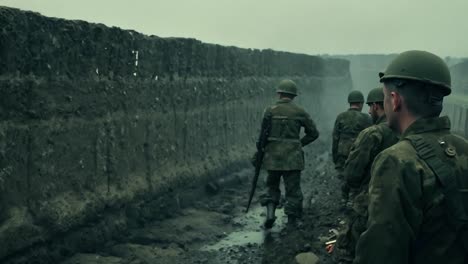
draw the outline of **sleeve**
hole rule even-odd
[[[376,154],[376,150],[380,147],[382,138],[380,137],[378,133],[374,133],[374,130],[368,129],[362,131],[358,136],[354,143],[347,160],[345,164],[344,175],[346,181],[348,185],[352,188],[359,188],[366,177],[368,177],[367,171],[370,167]]]
[[[266,135],[263,135],[263,131],[268,127],[266,126],[270,126],[269,122],[271,122],[271,118],[272,114],[270,110],[270,108],[266,108],[264,111],[261,124],[258,140],[256,142],[257,151],[258,150],[263,146],[260,146],[260,142],[262,141],[262,137]]]
[[[314,122],[311,118],[310,115],[306,113],[305,116],[305,118],[302,125],[303,125],[305,134],[301,141],[302,146],[305,146],[309,144],[317,139],[319,135],[319,133]]]
[[[333,162],[336,163],[338,155],[338,146],[340,138],[339,129],[339,118],[337,118],[335,122],[333,131],[332,136],[332,152]]]
[[[419,194],[414,194],[419,192],[416,187],[419,183],[418,171],[414,167],[404,163],[401,159],[383,152],[377,156],[372,167],[371,174],[372,176],[369,188],[369,200],[367,229],[359,238],[356,248],[356,255],[353,264],[371,264],[375,263],[384,264],[409,264],[410,249],[415,239],[415,230],[422,220],[422,212],[416,206]]]

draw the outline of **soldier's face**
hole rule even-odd
[[[384,94],[384,109],[387,119],[389,125],[392,129],[397,130],[398,128],[398,124],[396,116],[395,107],[393,98],[394,94],[394,92],[392,96],[392,92],[386,88],[385,83],[384,86],[384,90],[383,88]]]
[[[369,108],[369,111],[368,112],[372,119],[373,123],[377,123],[376,122],[379,117],[377,111],[377,107],[373,102],[372,104],[368,104]]]

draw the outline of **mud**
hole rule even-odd
[[[249,180],[219,189],[216,195],[207,195],[188,208],[178,210],[174,208],[171,216],[158,220],[145,223],[140,227],[130,228],[122,233],[118,239],[112,239],[92,250],[79,252],[61,263],[65,264],[92,263],[106,264],[115,263],[159,263],[163,264],[176,263],[200,263],[207,264],[230,263],[234,264],[251,263],[296,263],[294,257],[301,252],[312,252],[320,258],[320,263],[333,263],[330,256],[325,250],[323,238],[329,236],[329,230],[340,225],[342,214],[340,207],[339,183],[335,176],[325,144],[315,144],[309,152],[307,158],[309,164],[302,177],[305,210],[304,225],[301,229],[292,228],[286,224],[287,220],[281,208],[277,212],[277,221],[273,229],[266,231],[262,228],[262,222],[265,214],[264,209],[256,203],[249,213],[244,213],[249,186]],[[264,190],[261,182],[257,195]],[[239,173],[243,174],[251,170]]]
[[[44,245],[57,244],[52,260],[100,243],[129,225],[137,226],[166,214],[157,204],[158,197],[194,183],[204,183],[247,166],[249,157],[253,150],[263,108],[273,102],[278,81],[284,78],[295,80],[302,91],[298,102],[313,114],[330,107],[322,101],[322,92],[350,88],[349,62],[344,60],[269,50],[246,49],[209,44],[193,39],[161,38],[97,24],[44,17],[39,14],[0,6],[0,86],[2,93],[0,100],[0,242],[0,262],[4,263]],[[315,122],[330,120],[331,115],[316,115]],[[141,202],[148,202],[150,206],[133,206]],[[83,227],[90,234],[83,237]],[[39,263],[52,263],[48,259]]]

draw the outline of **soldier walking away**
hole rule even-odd
[[[350,190],[347,207],[350,211],[347,227],[337,240],[336,248],[334,257],[341,263],[352,263],[356,244],[359,237],[366,227],[367,216],[368,196],[367,190],[370,179],[370,174],[371,166],[375,157],[383,150],[397,143],[398,139],[397,134],[390,129],[386,120],[383,103],[384,99],[383,88],[375,88],[369,92],[366,103],[369,107],[369,113],[374,124],[361,132],[354,143],[346,162],[343,175],[346,183]]]
[[[338,179],[344,180],[343,173],[345,162],[351,149],[352,145],[360,132],[372,124],[368,115],[361,113],[364,101],[364,95],[359,91],[351,91],[348,96],[348,103],[350,104],[350,108],[346,111],[338,115],[336,119],[333,131],[332,153],[333,159],[338,175]],[[348,199],[348,192],[347,185],[343,183],[342,188],[343,203],[345,204]]]
[[[443,97],[451,94],[451,79],[449,69],[443,60],[434,54],[423,51],[406,51],[396,57],[380,75],[380,80],[384,85],[384,103],[386,116],[390,127],[402,135],[398,143],[380,153],[375,159],[371,169],[371,179],[369,185],[369,200],[367,228],[358,241],[356,251],[355,264],[395,264],[433,264],[437,263],[454,264],[468,263],[468,141],[450,132],[450,122],[448,117],[439,117],[443,107]]]
[[[264,114],[264,120],[270,120],[270,129],[266,146],[264,148],[263,168],[267,170],[268,174],[266,183],[267,187],[266,193],[262,194],[260,198],[261,205],[267,207],[267,215],[264,226],[267,230],[272,227],[276,218],[275,213],[276,208],[279,203],[281,194],[279,186],[282,177],[284,182],[286,194],[286,202],[284,207],[285,213],[288,217],[288,223],[294,226],[299,223],[302,215],[302,207],[303,195],[301,190],[300,181],[301,172],[304,168],[304,154],[302,148],[317,139],[319,134],[313,121],[307,112],[292,102],[298,93],[296,84],[290,80],[284,80],[279,83],[277,90],[279,99],[275,104],[265,109]],[[300,139],[300,131],[303,126],[305,135]]]

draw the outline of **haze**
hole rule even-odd
[[[347,54],[396,53],[410,49],[424,49],[443,56],[468,57],[468,18],[465,13],[468,8],[468,1],[464,0],[441,1],[437,0],[395,0],[391,1],[377,0],[296,0],[292,1],[270,0],[166,0],[133,0],[79,0],[72,1],[54,0],[0,0],[0,5],[35,11],[47,16],[83,20],[134,30],[163,37],[184,37],[195,38],[205,42],[249,48],[271,49],[310,54]]]

